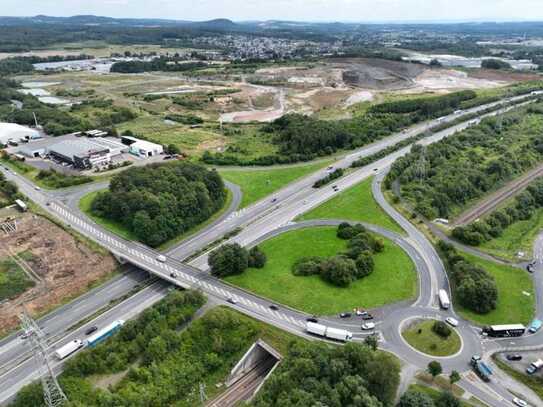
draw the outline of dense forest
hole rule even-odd
[[[156,71],[175,72],[181,72],[204,68],[208,66],[206,63],[200,62],[186,62],[176,58],[163,56],[161,56],[150,61],[140,61],[136,60],[132,61],[123,61],[114,63],[111,68],[111,72],[120,73],[139,73]]]
[[[528,170],[538,163],[543,157],[543,104],[540,103],[530,107],[522,107],[501,116],[486,118],[478,125],[425,147],[415,145],[409,154],[397,160],[393,165],[386,179],[385,186],[390,187],[394,181],[398,181],[401,195],[417,212],[430,219],[437,217],[448,218],[454,216],[471,202]]]
[[[298,406],[302,407],[319,406],[339,407],[348,406],[380,407],[393,405],[396,390],[398,386],[400,368],[397,358],[387,353],[376,351],[365,345],[350,343],[341,347],[331,347],[324,344],[313,344],[302,343],[291,345],[288,353],[276,372],[268,379],[252,404],[257,407],[288,406]]]
[[[192,163],[178,162],[172,162],[165,164],[152,164],[145,167],[130,168],[114,176],[111,181],[108,191],[99,194],[92,203],[92,212],[98,216],[119,222],[131,231],[141,241],[154,247],[184,232],[207,219],[224,205],[226,198],[226,191],[222,180],[217,172]]]
[[[466,308],[477,313],[484,314],[490,312],[496,308],[498,297],[498,292],[495,280],[487,271],[480,267],[472,264],[459,254],[453,246],[441,240],[438,244],[438,249],[439,253],[444,260],[448,275],[449,275],[455,300],[461,305]]]
[[[486,217],[463,227],[457,227],[452,231],[452,236],[462,242],[470,245],[477,246],[487,241],[500,237],[506,228],[516,222],[531,219],[538,209],[543,208],[543,179],[538,179],[524,191],[514,198],[513,202],[504,208],[495,211]]]

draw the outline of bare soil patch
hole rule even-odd
[[[22,309],[22,304],[26,305],[31,314],[36,315],[40,314],[87,290],[90,285],[116,270],[117,264],[112,256],[99,254],[77,240],[71,235],[45,218],[27,212],[17,220],[17,230],[8,234],[1,232],[0,237],[0,257],[6,257],[14,255],[24,260],[24,262],[39,279],[36,285],[15,298],[4,302],[0,304],[0,332],[5,332],[16,327],[18,323],[18,315]]]

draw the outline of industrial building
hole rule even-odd
[[[122,136],[121,140],[123,144],[129,146],[129,152],[132,154],[142,158],[155,156],[163,153],[163,147],[162,145],[143,140],[128,136]]]
[[[41,134],[36,130],[18,124],[12,123],[4,123],[0,123],[0,144],[6,145],[14,143],[18,143],[36,139],[41,138]]]
[[[128,150],[126,146],[113,140],[100,138],[95,138],[91,140],[83,138],[72,140],[64,140],[54,144],[46,148],[46,153],[54,159],[71,164],[76,168],[83,169],[87,169],[106,166],[110,164],[112,157],[119,155]]]

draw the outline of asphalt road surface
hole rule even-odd
[[[243,231],[232,239],[244,245],[249,245],[262,239],[281,228],[287,230],[295,217],[333,197],[337,193],[327,186],[315,191],[310,185],[326,174],[324,169],[273,194],[277,201],[267,198],[243,210],[225,215],[195,237],[169,251],[166,262],[157,261],[157,252],[139,243],[126,241],[96,225],[79,212],[74,196],[81,196],[82,190],[72,189],[73,195],[66,191],[50,193],[35,189],[31,182],[13,172],[2,169],[8,179],[15,180],[22,192],[48,212],[68,225],[106,248],[119,258],[126,260],[138,267],[160,277],[164,281],[186,288],[198,288],[214,299],[249,315],[294,333],[305,336],[305,314],[282,306],[277,311],[269,308],[269,301],[234,287],[214,278],[207,273],[207,254],[200,256],[189,264],[184,264],[180,260],[237,227],[243,227]],[[396,240],[412,258],[421,276],[420,296],[411,307],[384,309],[377,331],[381,340],[380,346],[393,352],[409,363],[422,368],[432,359],[410,348],[402,339],[399,330],[403,322],[414,317],[443,317],[456,314],[451,310],[444,312],[438,309],[436,300],[437,288],[449,288],[442,264],[430,243],[412,226],[382,200],[375,183],[374,190],[377,200],[407,232],[408,238],[397,236]],[[117,319],[129,319],[164,296],[167,291],[166,284],[160,283],[143,290],[87,324],[51,344],[51,351],[74,338],[84,338],[84,329],[95,324],[100,326]],[[441,360],[446,371],[453,369],[465,372],[470,355],[485,350],[475,329],[463,320],[458,328],[463,340],[463,346],[459,354]],[[32,360],[26,359],[14,367],[10,367],[0,377],[0,402],[8,400],[25,384],[36,378],[36,370]],[[411,147],[406,147],[366,167],[359,168],[336,182],[341,191],[375,174],[377,184],[389,166],[399,157],[407,153]],[[431,127],[435,122],[421,124],[408,131],[375,143],[349,155],[336,163],[335,167],[348,167],[353,160],[372,154]],[[488,387],[481,383],[474,384],[471,393],[491,405],[510,405],[511,396],[497,385]],[[355,340],[362,340],[366,334],[355,330],[360,322],[327,318],[326,324],[352,330]],[[466,122],[423,139],[420,144],[429,144],[466,127]],[[235,306],[225,302],[229,297],[236,301]],[[60,369],[63,361],[55,361],[55,368]],[[85,193],[100,186],[86,186]],[[456,116],[452,115],[444,120],[455,120]],[[4,346],[11,346],[13,340],[5,342]],[[487,105],[471,111],[482,111]]]

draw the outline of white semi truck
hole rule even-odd
[[[54,354],[60,360],[64,359],[65,358],[79,349],[83,346],[83,342],[79,339],[75,339],[57,349]]]
[[[448,309],[450,306],[450,302],[449,297],[447,293],[444,289],[440,289],[438,293],[439,300],[440,304],[443,309]]]
[[[307,322],[306,327],[306,331],[313,334],[331,339],[337,340],[345,342],[352,340],[352,333],[346,330],[329,327],[319,324],[311,322]]]

